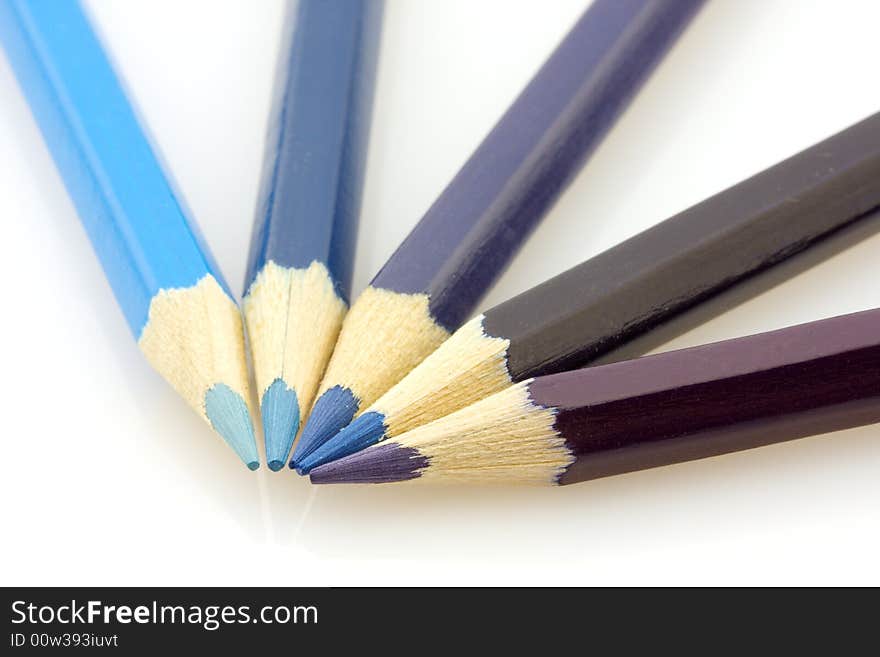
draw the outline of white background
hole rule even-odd
[[[135,346],[5,61],[0,57],[0,267],[6,301],[0,326],[2,426],[0,580],[4,584],[687,584],[880,583],[880,431],[872,427],[559,489],[380,487],[314,488],[291,472],[251,474],[145,363]],[[711,0],[482,306],[491,306],[880,109],[877,33],[880,4],[872,0]],[[584,0],[391,0],[387,11],[354,287],[361,290],[582,11]],[[87,3],[235,292],[241,291],[282,12],[279,0],[93,1]],[[661,347],[687,346],[878,306],[878,234]]]

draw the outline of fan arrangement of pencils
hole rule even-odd
[[[299,0],[287,21],[241,307],[236,304],[83,9],[76,0],[0,0],[0,40],[129,326],[148,361],[253,471],[260,463],[254,422],[261,419],[267,465],[274,472],[288,467],[318,483],[453,482],[561,485],[880,422],[880,309],[687,349],[601,365],[600,357],[831,237],[838,231],[880,213],[880,114],[875,115],[735,185],[510,300],[475,315],[481,300],[609,131],[705,0],[594,0],[359,297],[350,295],[383,12],[382,0]],[[249,384],[245,332],[250,350],[255,389]]]

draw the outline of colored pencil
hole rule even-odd
[[[880,422],[880,310],[872,310],[723,342],[523,381],[439,420],[417,428],[392,440],[312,470],[312,479],[315,483],[404,481],[487,482],[560,485],[723,454],[827,432]]]
[[[285,465],[302,417],[309,409],[347,311],[369,129],[383,3],[379,0],[300,0],[285,31],[290,41],[280,68],[245,285],[243,308],[249,336],[262,416],[268,466],[275,472]]]
[[[413,368],[463,323],[619,116],[632,97],[702,4],[702,0],[595,0],[353,306],[344,323],[313,408],[290,464],[294,468]]]
[[[816,244],[880,206],[880,117],[879,113],[677,215],[558,276],[478,316],[464,326],[346,428],[299,464],[304,471],[445,416],[523,379],[581,367],[728,288]]]
[[[249,406],[250,399],[240,313],[193,221],[156,155],[108,59],[78,2],[59,2],[51,0],[1,0],[0,5],[0,38],[32,111],[126,319],[148,361],[227,442],[251,470],[259,465]]]

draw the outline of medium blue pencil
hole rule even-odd
[[[264,429],[268,465],[275,472],[284,466],[301,420],[310,407],[347,310],[373,94],[373,88],[383,5],[381,0],[300,0],[285,29],[290,45],[282,51],[261,186],[245,284],[243,307],[251,346]]]
[[[168,177],[79,2],[51,0],[0,0],[0,38],[22,89],[126,319],[148,361],[227,442],[251,470],[260,464],[251,419],[241,315],[190,215]]]

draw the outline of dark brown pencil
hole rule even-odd
[[[607,365],[529,379],[441,419],[350,456],[312,470],[314,483],[353,483],[416,480],[427,481],[565,484],[727,453],[880,421],[880,310],[872,310],[737,339]]]
[[[388,391],[341,433],[320,448],[300,465],[307,470],[444,416],[521,380],[584,366],[698,304],[812,246],[880,206],[880,117],[879,113],[798,154],[718,194],[562,274],[490,310],[465,325],[396,386]]]

